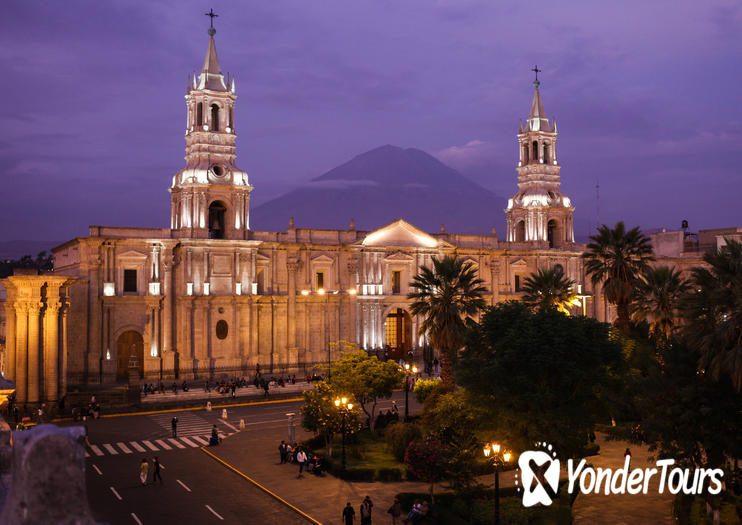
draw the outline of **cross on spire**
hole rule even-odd
[[[540,86],[540,83],[538,79],[538,73],[543,71],[539,69],[537,65],[535,65],[533,69],[531,71],[535,72],[535,80],[533,84],[536,87]]]
[[[213,24],[214,18],[220,16],[213,12],[213,9],[209,9],[211,10],[207,13],[205,13],[205,16],[209,16],[210,18],[210,30],[214,30]]]

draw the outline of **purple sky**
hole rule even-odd
[[[221,67],[236,76],[238,165],[250,173],[254,206],[371,148],[384,144],[421,148],[506,198],[516,191],[517,119],[526,118],[532,95],[530,68],[539,63],[546,113],[558,121],[563,189],[576,205],[576,215],[594,224],[596,218],[595,184],[600,183],[600,222],[622,220],[645,227],[678,227],[685,217],[693,229],[742,225],[742,171],[742,104],[739,96],[742,65],[742,3],[731,1],[580,2],[461,0],[348,0],[245,2],[34,2],[6,1],[0,21],[0,55],[4,102],[0,108],[0,170],[2,193],[0,239],[62,240],[86,233],[88,224],[166,226],[169,220],[169,180],[183,166],[186,74],[201,67],[207,44],[208,7],[218,12],[216,41]]]

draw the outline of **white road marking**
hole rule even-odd
[[[114,455],[118,455],[119,453],[112,445],[108,444],[104,444],[102,445],[110,454]]]
[[[231,429],[235,431],[238,431],[239,429],[235,427],[226,421],[222,419],[219,419],[220,422],[227,426]]]
[[[172,447],[170,446],[162,440],[155,440],[155,442],[165,450],[172,450]]]
[[[180,443],[177,439],[173,438],[169,438],[169,441],[174,444],[177,448],[182,449],[186,448],[185,446]]]
[[[103,456],[104,454],[101,450],[97,445],[90,445],[91,450],[98,456]]]
[[[93,467],[99,475],[102,475],[102,471],[99,469],[97,465],[94,464],[92,465]]]
[[[110,489],[117,498],[117,499],[121,501],[122,499],[122,498],[119,494],[114,487],[111,486]]]
[[[180,480],[178,478],[176,481],[186,490],[189,492],[191,492],[191,489]]]
[[[198,444],[191,441],[187,438],[185,437],[180,438],[181,441],[192,447],[196,447],[200,446]]]
[[[203,445],[208,445],[209,443],[208,441],[198,436],[191,436],[191,440],[192,439]]]
[[[125,443],[121,442],[117,442],[116,444],[123,452],[127,454],[131,454],[132,452],[132,450],[127,447]]]
[[[159,449],[153,445],[150,441],[144,440],[143,441],[143,442],[147,447],[153,451],[159,451]]]
[[[219,519],[223,521],[225,519],[215,511],[208,505],[205,505],[205,507]]]
[[[139,452],[146,452],[146,450],[137,443],[138,442],[132,441],[130,443],[133,448]]]
[[[135,521],[138,525],[143,525],[142,523],[135,513],[132,512],[131,515]]]

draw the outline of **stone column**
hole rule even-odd
[[[27,380],[28,384],[27,399],[28,403],[35,403],[39,402],[39,376],[40,356],[39,333],[40,303],[33,301],[28,306],[28,345]]]
[[[491,304],[492,306],[496,305],[499,301],[499,262],[496,258],[495,260],[491,261],[490,269],[492,286],[491,291]]]
[[[296,341],[296,273],[299,266],[299,262],[287,262],[288,278],[288,290],[287,313],[287,365],[291,368],[298,366],[298,353]]]
[[[16,327],[15,332],[16,342],[15,346],[16,350],[16,375],[15,379],[16,385],[16,400],[18,404],[27,402],[28,392],[27,386],[28,346],[28,309],[26,304],[20,303],[16,303],[15,307]]]
[[[5,373],[5,377],[15,382],[16,376],[16,341],[15,337],[16,319],[15,307],[7,302],[5,303],[6,321],[6,347],[7,361]]]
[[[58,364],[59,357],[58,332],[59,315],[60,306],[55,297],[53,302],[48,302],[44,315],[44,348],[43,352],[44,368],[44,392],[43,399],[46,401],[58,401],[59,383],[58,379],[59,375]]]
[[[60,377],[59,386],[60,396],[64,396],[66,393],[67,379],[68,357],[67,334],[67,322],[69,310],[69,302],[65,298],[61,308],[61,346]],[[66,297],[69,297],[68,292]]]

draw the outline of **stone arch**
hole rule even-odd
[[[560,247],[563,235],[563,230],[558,220],[554,218],[550,218],[547,223],[547,239],[549,243],[549,248]]]
[[[200,129],[203,125],[203,103],[201,102],[197,102],[196,107],[196,124],[199,128]]]
[[[525,220],[522,219],[517,221],[514,230],[514,242],[525,242],[525,234],[526,230],[525,225]]]
[[[210,118],[211,116],[210,123],[211,123],[210,130],[215,131],[219,131],[220,127],[220,111],[221,109],[218,103],[212,103],[209,108],[210,110]]]
[[[226,223],[227,206],[222,200],[214,200],[209,204],[208,211],[208,224],[209,238],[214,239],[224,239],[226,235]]]
[[[125,330],[118,336],[116,347],[117,371],[117,380],[124,380],[128,379],[130,370],[138,370],[139,378],[143,377],[144,365],[144,342],[141,334],[135,330]]]

